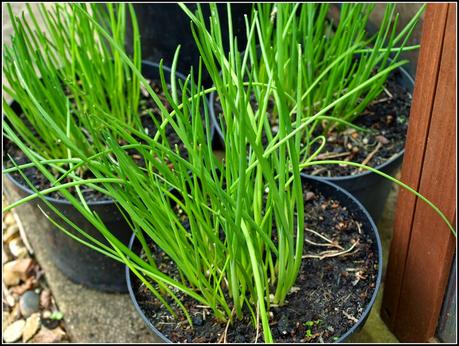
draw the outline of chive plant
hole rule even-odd
[[[353,88],[358,86],[379,72],[389,67],[387,71],[372,83],[334,106],[328,113],[331,117],[324,128],[325,132],[338,125],[353,123],[370,103],[383,93],[384,87],[391,72],[400,66],[399,61],[406,65],[409,60],[400,60],[400,53],[416,49],[420,46],[407,46],[407,42],[414,30],[426,5],[421,6],[415,15],[397,35],[399,13],[396,12],[396,4],[386,3],[383,17],[377,32],[369,37],[366,31],[370,16],[376,4],[364,3],[341,3],[339,18],[336,23],[327,16],[330,10],[330,3],[259,3],[254,6],[258,11],[260,35],[260,40],[252,42],[251,55],[259,54],[260,49],[266,56],[268,62],[252,66],[258,72],[256,81],[265,82],[269,79],[267,71],[275,65],[282,71],[282,86],[285,91],[293,96],[299,79],[306,85],[302,96],[304,117],[309,117]],[[297,59],[296,48],[299,43],[303,46],[302,56]],[[302,74],[298,77],[296,72],[298,64],[302,64]],[[314,131],[316,126],[312,126],[310,131]],[[325,74],[322,78],[318,78],[321,74]],[[294,96],[292,102],[297,101]]]
[[[156,137],[152,138],[108,113],[106,120],[111,126],[103,129],[108,147],[85,159],[73,160],[74,166],[58,178],[50,174],[47,162],[36,157],[8,125],[5,130],[50,181],[53,187],[36,193],[8,206],[5,211],[38,197],[52,209],[58,217],[74,228],[80,236],[68,232],[61,222],[52,220],[56,227],[87,246],[128,265],[131,270],[172,314],[176,315],[172,303],[176,303],[192,326],[191,317],[180,299],[185,295],[211,308],[217,319],[229,323],[248,314],[256,328],[261,323],[265,342],[273,342],[269,324],[269,311],[272,304],[282,305],[296,280],[303,256],[304,224],[303,186],[299,172],[306,164],[315,164],[313,155],[300,164],[301,134],[304,129],[334,106],[333,102],[305,120],[302,113],[303,83],[298,83],[296,93],[298,110],[292,113],[291,98],[282,88],[283,71],[274,66],[266,83],[254,81],[255,72],[248,69],[249,49],[241,55],[231,29],[231,12],[228,6],[228,19],[231,41],[228,55],[222,49],[216,6],[211,3],[210,31],[200,9],[194,14],[181,4],[193,23],[193,29],[202,58],[216,86],[205,91],[201,86],[201,65],[196,84],[192,75],[178,85],[182,92],[180,99],[163,88],[173,110],[168,112],[131,60],[119,49],[120,57],[132,70],[162,112],[164,120]],[[143,249],[144,256],[135,253],[116,238],[84,201],[73,196],[67,188],[83,185],[95,186],[116,201],[125,215]],[[221,162],[212,151],[209,119],[203,96],[217,90],[222,103],[226,151]],[[57,189],[105,236],[109,245],[102,244],[91,237],[57,210],[43,196]],[[170,124],[183,143],[187,155],[182,155],[177,148],[159,140],[166,122]],[[279,112],[279,134],[273,137],[266,121],[266,110],[272,97]],[[86,165],[95,177],[91,179],[76,179],[66,183],[61,182],[64,176],[68,176],[80,165]],[[177,275],[163,270],[154,254],[159,248],[169,257],[177,270]],[[383,70],[359,86],[349,91],[334,102],[350,97],[388,71]],[[257,12],[247,27],[249,43],[259,33]],[[145,160],[145,166],[138,166],[128,152],[133,150]],[[109,41],[113,40],[103,27],[93,22],[98,31]],[[249,103],[253,94],[259,107],[254,110]],[[267,148],[263,144],[263,135],[272,137]],[[299,43],[296,53],[301,58],[303,47]],[[123,136],[124,146],[117,143],[116,136]],[[26,164],[5,171],[21,171]],[[302,65],[298,63],[297,75],[302,76]],[[420,197],[417,192],[398,182]],[[446,222],[444,215],[436,209]]]
[[[140,126],[138,111],[140,92],[140,84],[137,76],[133,75],[120,57],[120,52],[124,52],[127,8],[125,4],[55,4],[51,7],[37,3],[36,11],[27,3],[27,18],[23,13],[21,17],[14,16],[10,5],[7,6],[13,29],[13,34],[10,46],[4,46],[3,71],[6,83],[3,84],[3,90],[20,106],[13,109],[3,97],[3,107],[7,122],[35,153],[45,159],[63,159],[74,156],[84,157],[93,153],[98,144],[102,145],[100,134],[104,114],[108,114],[132,126]],[[133,63],[140,69],[141,59],[137,24],[132,6],[129,5],[134,37]],[[104,27],[112,39],[111,43],[99,34],[94,25],[96,21]]]

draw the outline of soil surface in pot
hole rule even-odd
[[[330,131],[326,136],[327,142],[316,160],[327,159],[341,160],[362,163],[373,167],[377,167],[401,152],[405,144],[411,101],[411,93],[398,82],[401,72],[396,70],[389,77],[385,85],[386,90],[376,100],[369,104],[365,110],[353,123],[358,126],[372,131],[370,133],[348,128]],[[310,175],[327,177],[352,175],[361,173],[358,168],[350,166],[328,165],[306,167],[303,172]],[[271,130],[273,134],[277,134],[277,124],[273,117],[273,106],[271,102],[268,106],[267,111],[270,117]],[[215,97],[214,107],[216,116],[221,116],[222,110],[218,97]],[[314,137],[323,134],[323,128],[320,124],[314,131]],[[318,149],[320,142],[316,141],[312,146],[311,153]],[[252,108],[257,109],[256,101],[252,101]],[[266,143],[266,136],[263,141]]]
[[[150,111],[157,122],[161,123],[161,112],[142,85],[141,90],[141,97],[139,103],[139,114],[141,118],[141,122],[146,134],[152,137],[157,133],[157,127],[155,123],[149,115]],[[6,168],[14,166],[8,156],[9,155],[13,158],[18,165],[24,164],[30,162],[26,155],[12,142],[3,136],[3,163]],[[37,168],[31,167],[22,171],[30,181],[39,191],[51,187],[51,185],[47,178]],[[172,148],[177,144],[182,155],[186,156],[185,150],[180,139],[173,129],[171,125],[167,125],[165,129],[166,136]],[[86,201],[91,202],[107,200],[107,196],[95,190],[82,186],[81,191]],[[148,80],[152,88],[159,97],[169,112],[173,109],[167,100],[162,89],[161,80]],[[134,150],[127,152],[139,165],[144,166],[143,158]],[[10,173],[14,179],[24,186],[30,186],[19,172]],[[57,199],[63,200],[64,198],[58,191],[48,194],[48,196]],[[90,172],[85,172],[81,178],[90,178],[94,176]],[[33,128],[26,121],[24,114],[19,115],[33,132]],[[75,188],[69,188],[69,191],[77,197]],[[65,182],[71,181],[68,178]],[[181,96],[178,89],[179,97]],[[120,143],[121,145],[126,143]]]
[[[334,342],[357,322],[374,293],[378,272],[378,258],[376,241],[372,232],[364,227],[348,209],[335,200],[325,197],[312,187],[306,184],[304,188],[305,204],[305,232],[304,257],[297,281],[289,294],[285,305],[271,308],[270,325],[274,340],[279,343],[308,342]],[[251,320],[247,309],[242,320],[235,319],[229,326],[225,335],[226,323],[216,320],[209,309],[204,307],[191,298],[180,292],[176,293],[192,317],[194,326],[192,330],[182,312],[171,298],[167,298],[168,302],[177,313],[177,318],[173,317],[141,282],[138,278],[132,275],[133,288],[137,301],[149,321],[172,342],[216,343],[224,341],[229,342],[246,343],[263,342],[263,334],[260,326],[258,333]],[[151,249],[157,260],[158,267],[167,274],[178,279],[177,269],[168,256],[161,250],[152,245]],[[309,229],[321,234],[333,242],[334,246],[319,246],[312,243],[327,243]]]

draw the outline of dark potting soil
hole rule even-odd
[[[353,124],[372,131],[367,133],[349,128],[343,131],[332,131],[327,136],[327,143],[317,159],[334,159],[362,163],[372,167],[378,167],[402,151],[405,145],[411,102],[411,93],[397,82],[396,77],[400,72],[396,71],[387,81],[385,86],[390,95],[384,93],[372,103],[365,110],[356,120]],[[336,165],[322,165],[314,167],[307,167],[304,172],[309,174],[328,177],[337,176],[353,175],[363,172],[356,167]],[[323,131],[318,127],[317,132]],[[318,146],[313,146],[314,151]]]
[[[146,134],[153,138],[157,131],[157,126],[149,115],[149,111],[160,124],[161,122],[161,112],[143,87],[139,104],[139,114],[141,118],[141,122]],[[8,156],[9,155],[13,158],[18,165],[24,164],[30,162],[26,155],[13,143],[3,136],[3,161],[5,168],[14,167]],[[51,187],[51,185],[47,178],[35,167],[31,167],[22,171],[30,181],[39,191]],[[109,200],[106,195],[93,189],[82,187],[81,191],[84,197],[87,202],[96,202]],[[173,130],[172,125],[167,125],[165,129],[166,136],[172,148],[177,144],[182,155],[186,157],[186,153],[178,136]],[[169,112],[172,111],[172,107],[167,100],[162,89],[160,80],[148,80],[153,89],[165,106]],[[141,166],[145,165],[143,159],[134,149],[127,153]],[[22,185],[29,188],[29,185],[19,172],[14,172],[10,175]],[[49,194],[47,196],[60,200],[65,198],[57,191]],[[81,177],[85,179],[94,177],[90,172],[85,172]],[[69,191],[77,197],[75,188],[69,188]],[[26,120],[23,114],[21,114],[22,119]],[[71,181],[66,178],[65,182]],[[32,131],[32,127],[28,126]]]
[[[385,88],[389,93],[384,93],[367,107],[363,113],[354,121],[355,125],[372,131],[370,133],[360,131],[350,128],[330,131],[327,135],[327,142],[316,160],[325,159],[332,159],[363,163],[372,167],[378,167],[402,151],[405,145],[411,101],[411,93],[397,81],[401,71],[397,70],[391,74],[386,82]],[[303,172],[312,175],[330,177],[351,175],[361,173],[358,168],[347,165],[341,166],[333,164],[307,167]],[[215,112],[217,116],[222,114],[222,108],[217,97],[214,102]],[[314,137],[323,134],[323,127],[319,125],[315,130]],[[320,142],[312,144],[311,153],[318,149]],[[274,108],[272,102],[268,107],[267,114],[272,114]],[[272,130],[276,133],[276,124],[270,119]],[[255,110],[258,106],[252,101],[252,106]],[[266,144],[266,135],[262,140]]]
[[[352,213],[335,200],[327,198],[306,184],[304,188],[305,204],[305,228],[317,232],[338,244],[342,248],[317,246],[309,242],[324,243],[323,239],[311,232],[305,230],[304,257],[298,278],[284,306],[270,308],[270,325],[274,340],[279,343],[315,342],[334,342],[356,323],[374,293],[378,270],[378,262],[377,247],[374,235],[362,226]],[[132,276],[134,290],[137,301],[147,318],[157,329],[173,342],[217,343],[224,339],[226,324],[213,317],[210,309],[204,307],[188,296],[178,291],[177,296],[188,310],[193,322],[192,329],[177,305],[170,297],[164,297],[177,314],[177,318],[173,317],[144,285],[136,277]],[[260,324],[258,334],[250,319],[250,314],[246,308],[243,319],[239,320],[235,318],[228,328],[226,335],[226,342],[249,343],[263,343],[263,335]],[[177,270],[174,264],[162,250],[151,246],[157,261],[158,268],[169,275],[178,278]],[[335,251],[334,257],[327,257],[326,251]]]

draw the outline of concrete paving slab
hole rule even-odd
[[[349,338],[348,343],[399,343],[398,339],[394,336],[380,317],[380,312],[384,287],[384,281],[390,247],[393,231],[393,225],[395,213],[395,207],[399,189],[397,185],[393,184],[391,191],[389,195],[381,218],[377,224],[378,229],[381,239],[383,251],[383,275],[382,277],[383,283],[377,295],[375,302],[368,318],[364,326],[360,331]],[[399,171],[396,176],[399,180]]]

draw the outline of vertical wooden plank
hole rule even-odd
[[[413,222],[409,253],[406,265],[398,310],[398,317],[394,332],[401,341],[424,342],[434,335],[445,291],[453,257],[455,245],[454,237],[444,223],[432,209],[424,203],[417,203]],[[436,204],[445,214],[449,220],[453,223],[456,206],[455,196],[456,190],[456,147],[455,143],[456,125],[456,32],[455,28],[456,14],[453,8],[454,4],[449,4],[448,13],[439,77],[424,161],[419,192]]]
[[[430,119],[437,81],[447,13],[448,4],[428,4],[426,11],[422,31],[421,47],[419,55],[413,98],[410,115],[410,120],[401,175],[400,179],[418,191],[419,186],[427,135],[430,123]],[[389,255],[381,313],[383,319],[389,327],[393,327],[396,322],[395,317],[398,305],[411,231],[411,226],[414,215],[414,211],[417,199],[410,193],[401,188],[396,208],[396,216],[394,222],[394,232]]]
[[[430,207],[405,193],[400,193],[398,206],[407,209],[397,211],[394,237],[391,248],[394,252],[389,260],[382,311],[383,317],[399,339],[404,342],[426,342],[434,336],[455,248],[455,239],[439,217]],[[442,44],[439,62],[431,61],[432,65],[437,64],[437,83],[434,83],[435,74],[430,75],[430,83],[435,85],[431,107],[427,102],[425,113],[430,112],[428,126],[418,123],[427,119],[415,120],[423,129],[427,128],[428,136],[424,136],[420,133],[414,134],[417,140],[408,141],[406,155],[410,155],[411,146],[415,146],[414,155],[423,156],[422,160],[413,163],[408,161],[403,164],[402,179],[414,187],[419,174],[418,191],[429,199],[441,209],[453,224],[456,208],[456,147],[455,143],[456,127],[456,4],[447,4],[447,13],[438,6],[435,12],[440,12],[437,20],[443,24],[443,16],[446,17],[444,36],[439,40]],[[425,78],[417,79],[418,93],[413,101],[413,107],[418,107],[421,102],[419,98],[427,96],[418,92],[428,80],[424,73],[435,71],[435,66],[431,66],[431,71],[423,71],[426,62],[420,56],[418,73]],[[426,32],[421,43],[429,47],[431,36],[427,42],[423,39],[430,35]],[[441,33],[441,24],[434,21],[437,31]],[[429,18],[436,18],[431,11]],[[410,115],[410,128],[413,120]],[[426,12],[426,24],[428,20]]]

